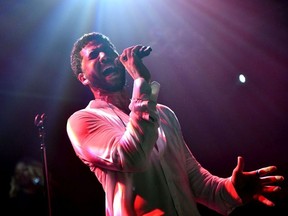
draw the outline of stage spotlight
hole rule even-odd
[[[239,80],[241,83],[245,83],[246,81],[246,77],[242,74],[239,75]]]

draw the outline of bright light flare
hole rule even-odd
[[[246,77],[242,74],[239,75],[239,80],[241,83],[245,83],[246,81]]]

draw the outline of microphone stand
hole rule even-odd
[[[38,128],[39,136],[41,143],[40,143],[42,154],[43,167],[44,181],[45,186],[46,190],[46,196],[48,204],[48,215],[51,216],[51,204],[50,189],[48,172],[47,163],[46,153],[45,138],[45,134],[44,125],[46,118],[45,114],[43,113],[41,116],[38,114],[35,116],[34,123],[37,128]]]

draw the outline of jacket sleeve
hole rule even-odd
[[[198,202],[216,211],[222,215],[228,215],[238,206],[242,205],[242,201],[238,195],[232,183],[230,178],[222,178],[212,174],[207,170],[200,165],[200,164],[195,158],[190,151],[186,145],[186,163],[191,189],[193,192],[197,201]]]
[[[85,163],[93,170],[98,167],[112,170],[130,172],[135,172],[143,170],[149,162],[150,154],[158,137],[159,116],[156,107],[158,94],[160,85],[156,82],[148,83],[142,78],[138,78],[134,82],[132,98],[129,107],[130,110],[129,121],[125,129],[107,117],[104,110],[92,113],[85,110],[78,111],[71,115],[67,122],[67,130],[68,136],[76,153],[81,160]]]
[[[241,205],[242,201],[238,195],[232,183],[230,178],[222,178],[212,174],[199,163],[190,150],[184,139],[181,131],[181,127],[177,118],[173,112],[173,117],[170,118],[175,129],[180,138],[179,143],[182,143],[183,155],[185,159],[185,164],[186,170],[189,180],[191,190],[194,195],[197,202],[202,204],[210,208],[223,215],[227,215],[231,213],[236,207]]]

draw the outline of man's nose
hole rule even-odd
[[[100,52],[99,54],[99,58],[101,63],[106,63],[109,58],[105,52]]]

